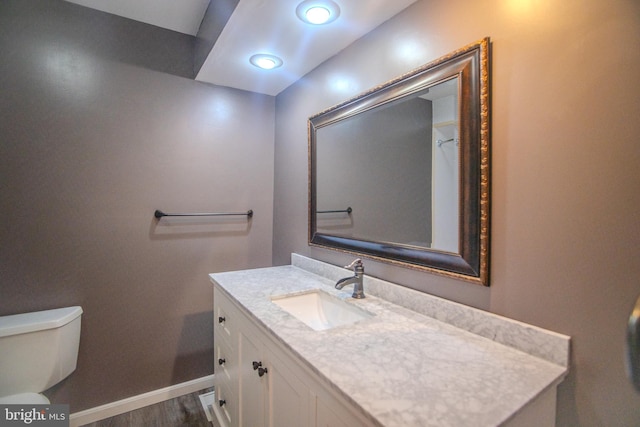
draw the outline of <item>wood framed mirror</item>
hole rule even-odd
[[[489,38],[484,38],[347,101],[310,117],[308,121],[309,161],[309,245],[342,251],[406,267],[423,270],[489,286],[490,169]]]

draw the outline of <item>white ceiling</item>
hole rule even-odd
[[[303,0],[240,0],[238,4],[196,77],[200,81],[271,95],[276,95],[324,61],[416,1],[412,0],[334,0],[339,4],[340,14],[337,20],[329,24],[317,26],[306,24],[296,17],[296,7]],[[67,0],[81,5],[191,35],[196,35],[210,0]],[[256,53],[266,53],[276,55],[284,61],[280,68],[269,70],[261,70],[249,64],[249,58]]]

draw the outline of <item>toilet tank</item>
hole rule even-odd
[[[0,317],[0,396],[31,392],[39,393],[58,383],[75,370],[79,345],[82,307],[71,307],[35,312]]]

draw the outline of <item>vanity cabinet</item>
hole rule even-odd
[[[293,354],[268,335],[268,332],[248,317],[218,286],[214,286],[214,329],[215,367],[214,384],[217,402],[214,406],[214,412],[221,427],[264,427],[294,426],[299,427],[328,427],[372,425],[348,409],[327,387],[323,386],[315,374],[298,362]]]
[[[225,358],[224,364],[216,364],[214,379],[218,399],[224,400],[224,406],[215,405],[216,416],[222,426],[319,427],[383,426],[388,427],[422,426],[509,427],[551,427],[555,425],[556,389],[568,372],[570,341],[569,337],[367,277],[368,297],[361,300],[349,299],[349,292],[335,291],[333,284],[344,273],[343,269],[296,255],[292,259],[292,265],[217,273],[209,275],[214,286],[215,358]],[[367,312],[370,316],[353,323],[318,331],[306,326],[295,314],[287,313],[278,302],[284,298],[318,292],[326,294]],[[392,303],[389,299],[412,305],[413,309]]]

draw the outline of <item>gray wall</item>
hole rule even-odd
[[[271,265],[272,233],[274,98],[231,89],[215,87],[178,76],[193,73],[193,38],[59,1],[0,1],[0,173],[0,315],[74,305],[84,307],[78,370],[47,394],[54,403],[70,403],[72,413],[213,373],[212,292],[207,273]],[[154,220],[155,208],[170,212],[255,210],[254,219]]]
[[[493,136],[491,284],[490,289],[438,276],[365,260],[366,273],[408,285],[421,284],[431,293],[572,336],[571,374],[560,387],[557,418],[559,426],[631,426],[640,423],[640,399],[626,379],[623,358],[625,321],[640,290],[640,190],[640,143],[640,84],[640,4],[635,0],[583,0],[522,2],[493,0],[470,1],[460,0],[442,1],[422,0],[323,64],[277,97],[274,214],[274,264],[288,264],[291,251],[344,266],[353,256],[307,246],[307,162],[306,121],[309,116],[487,35],[493,41]],[[343,78],[342,91],[330,84]]]

